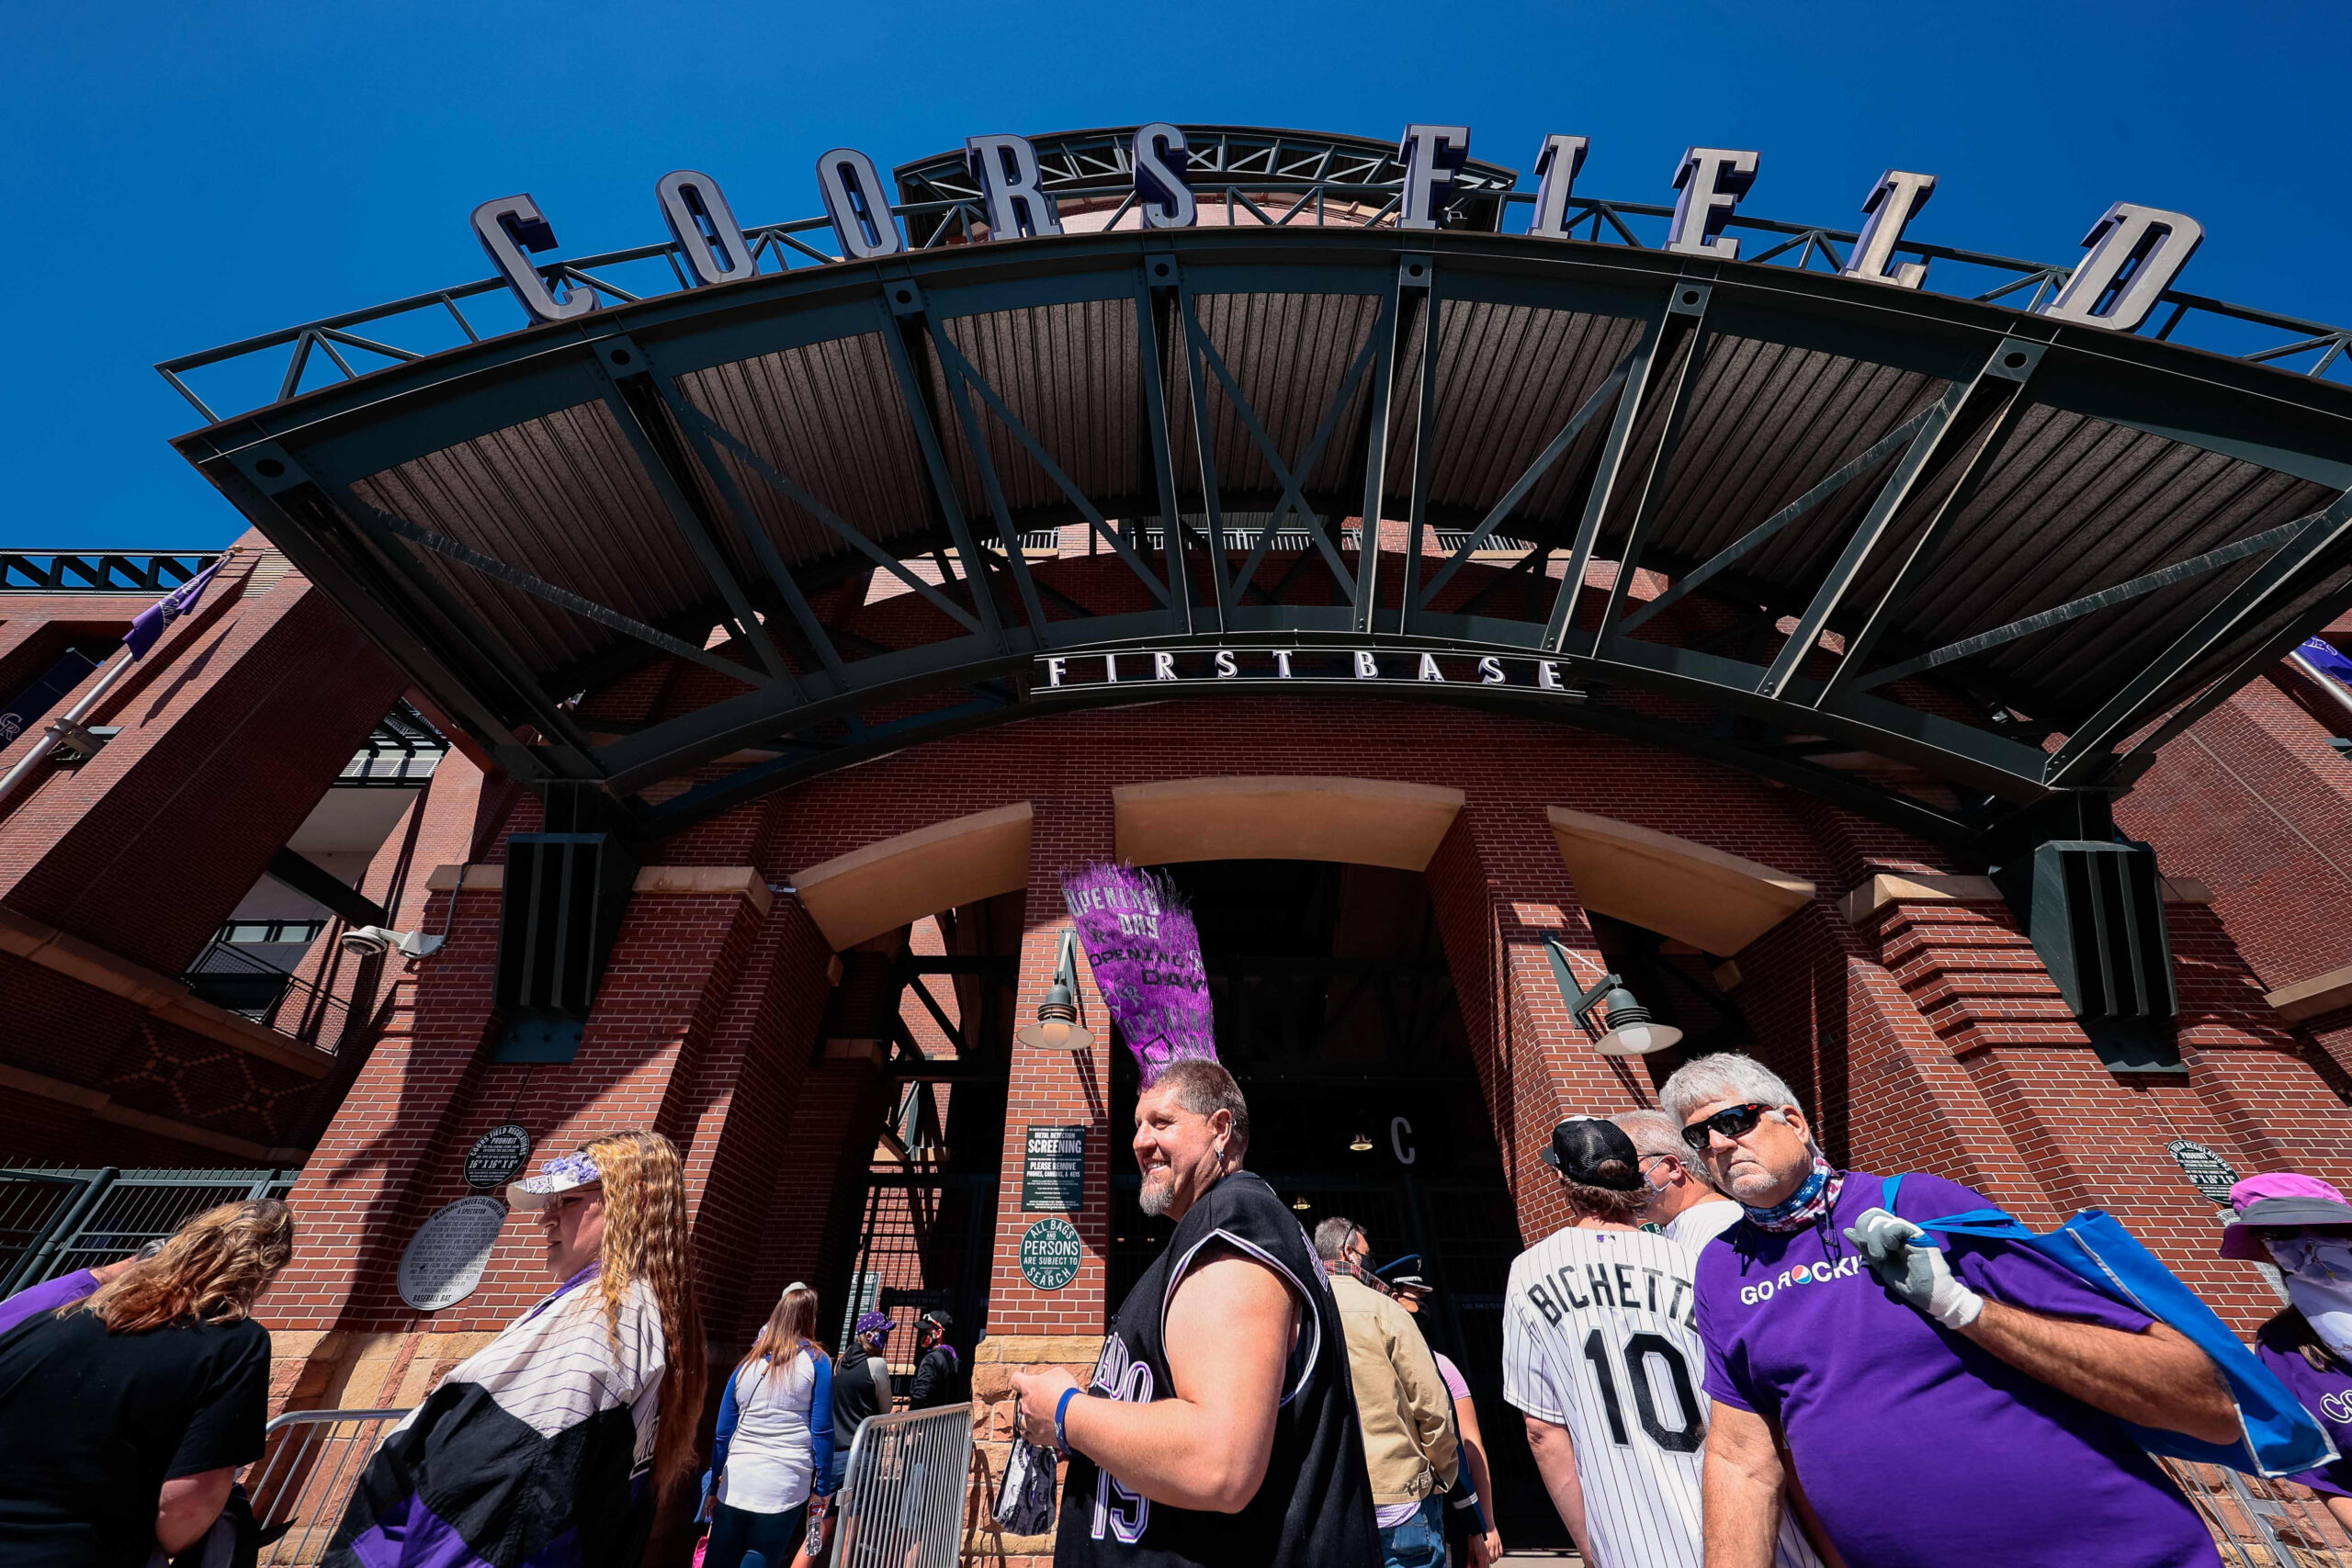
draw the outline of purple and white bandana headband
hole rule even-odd
[[[1844,1173],[1836,1170],[1826,1157],[1816,1150],[1814,1154],[1812,1170],[1795,1192],[1781,1204],[1760,1209],[1743,1205],[1747,1221],[1770,1233],[1795,1232],[1815,1224],[1832,1211],[1843,1186]]]

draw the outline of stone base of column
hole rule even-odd
[[[1054,1536],[1010,1536],[994,1522],[993,1508],[1014,1437],[1012,1373],[1060,1366],[1083,1383],[1091,1375],[1103,1344],[1103,1336],[991,1336],[976,1346],[972,1381],[972,1404],[976,1459],[972,1473],[973,1495],[968,1498],[962,1562],[1001,1568],[1042,1568],[1053,1561]],[[1060,1507],[1074,1506],[1065,1496]]]
[[[271,1410],[409,1408],[422,1402],[449,1370],[491,1342],[495,1332],[421,1330],[378,1332],[279,1330],[273,1335]]]

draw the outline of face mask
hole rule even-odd
[[[2329,1349],[2340,1358],[2352,1361],[2352,1242],[2333,1238],[2297,1237],[2264,1243],[2283,1275],[2289,1296]]]

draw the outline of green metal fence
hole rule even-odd
[[[169,1235],[190,1216],[226,1201],[286,1195],[300,1173],[295,1169],[235,1168],[228,1169],[58,1169],[0,1167],[0,1297],[62,1275],[126,1257],[151,1240]]]

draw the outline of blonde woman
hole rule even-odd
[[[628,1132],[596,1138],[507,1189],[513,1207],[537,1216],[555,1291],[458,1367],[390,1436],[368,1464],[323,1561],[336,1568],[485,1568],[634,1565],[642,1554],[659,1493],[690,1474],[706,1376],[702,1331],[693,1299],[683,1163],[673,1144],[654,1132]]]
[[[810,1287],[797,1281],[786,1289],[750,1353],[733,1371],[721,1396],[711,1470],[704,1476],[706,1507],[715,1506],[704,1568],[786,1568],[807,1535],[812,1558],[820,1551],[832,1478],[831,1364],[812,1337],[819,1316],[819,1297]]]
[[[175,1554],[202,1540],[223,1510],[238,1467],[262,1456],[269,1386],[270,1335],[249,1315],[254,1300],[292,1256],[295,1225],[285,1203],[266,1199],[223,1205],[193,1218],[153,1258],[135,1261],[86,1296],[23,1321],[0,1339],[0,1562],[19,1568],[141,1568],[159,1548]]]

